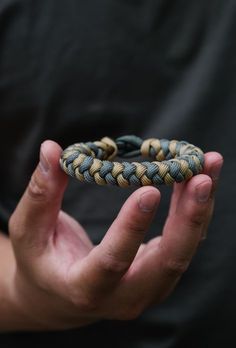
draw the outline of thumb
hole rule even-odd
[[[63,196],[67,183],[67,177],[60,168],[59,164],[59,160],[62,149],[60,147],[57,143],[48,140],[42,143],[40,150],[40,160],[31,178],[30,182],[16,208],[9,222],[9,231],[13,241],[18,240],[28,242],[32,245],[45,244],[54,229],[61,206]]]

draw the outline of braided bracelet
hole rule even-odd
[[[189,179],[203,170],[204,160],[204,155],[201,149],[185,141],[182,141],[150,138],[145,140],[133,135],[129,135],[119,137],[114,140],[106,136],[99,141],[81,143],[77,143],[66,148],[62,153],[60,160],[60,164],[63,170],[69,175],[76,178],[81,181],[103,185],[109,184],[122,187],[151,185],[156,186],[163,184],[170,185],[176,182],[181,182]],[[155,160],[151,162],[119,162],[111,161],[116,155],[120,157],[127,158],[138,156],[148,157]]]

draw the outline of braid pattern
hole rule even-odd
[[[203,170],[204,160],[204,155],[201,149],[185,141],[170,140],[152,138],[144,140],[134,135],[125,135],[114,140],[106,136],[99,141],[81,143],[77,143],[66,148],[62,153],[60,160],[61,167],[67,174],[80,180],[101,185],[114,185],[122,187],[151,185],[158,186],[163,184],[170,185],[176,182],[181,182],[189,179]],[[116,156],[127,158],[141,156],[153,159],[155,161],[133,162],[120,162],[110,161]]]

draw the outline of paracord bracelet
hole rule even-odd
[[[77,143],[66,148],[62,153],[60,160],[60,164],[63,170],[69,175],[76,178],[81,181],[103,185],[107,184],[120,186],[120,187],[153,185],[158,186],[162,184],[170,185],[176,182],[181,182],[189,179],[203,170],[204,160],[204,155],[201,149],[185,141],[170,140],[152,138],[144,140],[134,135],[125,135],[114,140],[106,136],[99,141],[81,143]],[[151,162],[116,162],[111,161],[116,155],[120,157],[127,158],[139,156],[149,157],[155,160]]]

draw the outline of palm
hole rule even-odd
[[[50,265],[51,270],[51,274],[57,278],[62,282],[65,278],[67,273],[71,266],[86,256],[90,252],[93,247],[93,245],[85,231],[81,225],[74,219],[64,212],[60,211],[56,224],[54,232],[50,236],[48,243],[48,246],[45,250],[44,257],[40,259],[47,264],[47,269]]]

